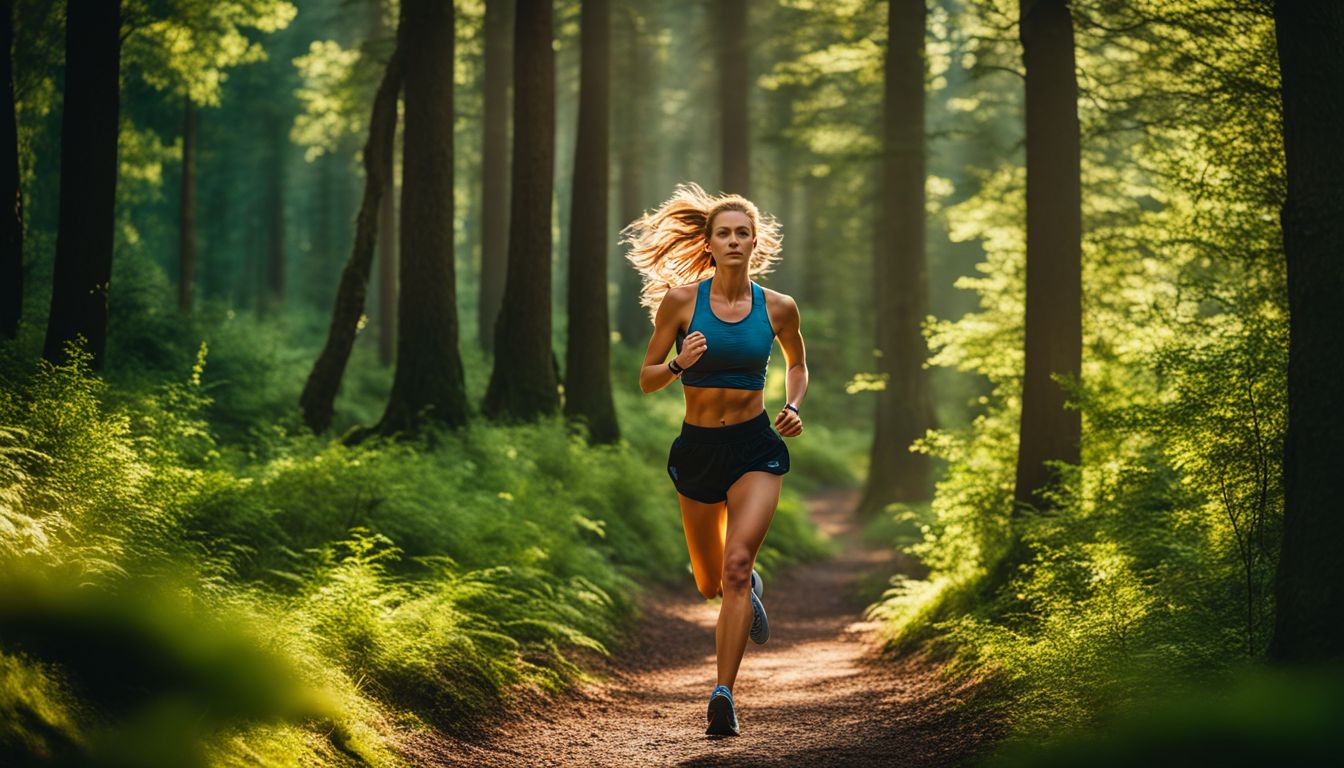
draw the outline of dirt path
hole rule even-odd
[[[473,766],[939,766],[956,764],[992,738],[993,724],[957,710],[972,686],[943,682],[934,663],[918,659],[879,659],[873,625],[862,620],[863,603],[854,596],[858,578],[875,573],[890,574],[898,568],[890,550],[865,549],[859,542],[848,514],[857,500],[852,492],[817,493],[808,502],[810,515],[822,530],[842,543],[843,549],[833,560],[799,567],[765,585],[763,599],[770,615],[772,638],[764,647],[749,643],[734,691],[742,736],[710,738],[704,734],[706,703],[714,682],[714,627],[718,606],[700,600],[688,578],[686,590],[653,593],[636,639],[603,670],[604,680],[502,725],[482,742],[420,743],[411,749],[430,765]]]

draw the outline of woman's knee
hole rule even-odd
[[[724,591],[731,590],[740,592],[750,588],[750,575],[754,558],[752,552],[744,547],[731,549],[725,553],[723,576]]]

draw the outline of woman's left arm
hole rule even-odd
[[[782,408],[775,420],[775,427],[783,437],[793,437],[802,433],[802,423],[798,412],[808,386],[808,371],[805,359],[805,346],[800,330],[800,315],[796,302],[790,297],[780,294],[783,320],[776,335],[785,357],[787,367],[785,384],[786,394],[786,407]]]

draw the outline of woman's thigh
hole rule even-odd
[[[716,597],[720,592],[724,548],[727,526],[726,502],[709,503],[699,502],[678,493],[682,514],[683,524],[694,575],[698,590],[706,599]]]
[[[727,490],[727,523],[725,547],[729,550],[744,549],[754,559],[765,537],[777,506],[782,486],[783,477],[768,472],[754,471],[743,475]]]

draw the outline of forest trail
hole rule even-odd
[[[862,579],[884,579],[902,566],[892,550],[863,547],[850,514],[857,500],[856,492],[832,490],[808,498],[809,515],[841,547],[834,559],[800,566],[766,583],[762,597],[770,617],[772,637],[763,647],[749,642],[734,692],[742,734],[738,738],[705,736],[706,703],[714,681],[714,628],[718,607],[699,598],[688,574],[685,590],[659,590],[648,595],[641,627],[624,652],[599,667],[602,680],[548,702],[536,701],[522,716],[503,721],[477,741],[465,742],[447,738],[419,739],[406,746],[412,759],[434,766],[846,766],[945,766],[959,763],[993,738],[993,723],[956,707],[973,693],[973,684],[943,681],[937,664],[923,658],[883,659],[879,655],[875,624],[863,620],[863,600],[855,593]]]

